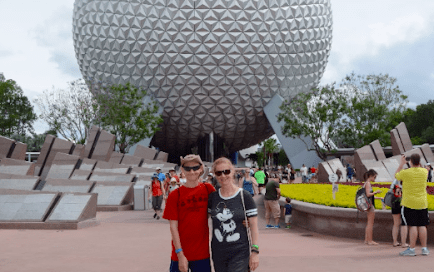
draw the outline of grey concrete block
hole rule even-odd
[[[142,159],[154,160],[155,156],[156,156],[157,150],[143,146],[139,145],[138,144],[135,150],[134,155],[136,157],[144,158]]]
[[[405,151],[406,152],[411,151],[413,148],[409,134],[406,126],[404,122],[401,122],[400,124],[396,126],[396,129],[398,133],[403,147]]]
[[[0,189],[4,189],[25,190],[34,190],[39,181],[39,177],[30,177],[30,176],[26,179],[22,178],[18,178],[4,179],[0,178]]]
[[[15,142],[15,141],[6,137],[0,136],[0,159],[5,158],[7,158],[11,149]]]
[[[109,161],[110,157],[113,152],[115,144],[115,136],[104,130],[101,130],[96,144],[92,154],[90,158],[92,159],[104,161]]]
[[[109,162],[116,163],[116,164],[120,164],[124,156],[124,154],[122,153],[117,152],[113,152],[110,157]]]
[[[391,136],[391,140],[392,152],[394,156],[397,155],[399,155],[405,152],[405,150],[403,146],[397,130],[396,129],[392,129],[390,132]]]
[[[97,162],[97,160],[95,160],[84,158],[86,159],[83,159],[80,165],[79,169],[82,170],[92,170],[94,169]]]
[[[48,222],[55,221],[78,221],[83,211],[90,200],[92,195],[80,195],[64,194],[61,198],[53,211],[49,217],[46,221]]]
[[[51,147],[56,137],[52,135],[47,135],[45,139],[44,143],[42,147],[39,155],[35,164],[36,164],[35,169],[35,174],[33,174],[37,176],[41,175],[43,167],[44,167],[46,160],[50,152]]]
[[[420,148],[420,149],[422,152],[426,161],[430,163],[434,163],[434,155],[431,149],[429,144],[423,144]]]
[[[380,143],[379,140],[376,140],[371,143],[370,144],[370,145],[377,160],[382,160],[386,159],[386,157],[383,148]]]
[[[1,199],[0,212],[0,221],[17,221],[21,222],[25,221],[36,222],[42,222],[51,206],[52,206],[57,195],[57,193],[43,193],[30,191],[0,190]]]
[[[114,184],[98,182],[93,189],[92,193],[98,193],[97,204],[98,206],[105,205],[116,206],[120,205],[127,204],[126,202],[129,202],[128,197],[132,194],[133,184],[126,184],[124,185],[121,183]]]
[[[20,142],[15,142],[15,145],[12,153],[10,157],[11,159],[24,160],[25,160],[26,156],[27,146],[28,145]]]
[[[120,174],[108,173],[98,172],[94,171],[91,176],[89,180],[94,181],[113,182],[132,182],[135,177],[135,175],[129,174]]]
[[[85,170],[75,169],[71,177],[69,178],[72,180],[88,180],[92,172],[91,170]]]
[[[0,173],[8,174],[23,175],[34,175],[35,169],[35,163],[29,162],[24,160],[20,160],[8,158],[2,158],[0,162]]]

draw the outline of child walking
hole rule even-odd
[[[290,205],[291,200],[290,198],[286,198],[286,203],[284,207],[285,209],[285,218],[286,228],[289,229],[291,228],[292,214],[292,208],[291,203]]]

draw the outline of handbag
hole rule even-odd
[[[244,199],[244,190],[242,189],[240,193],[241,195],[241,197],[243,208],[245,219],[247,231],[247,233],[249,244],[249,257],[250,259],[251,251],[251,247],[252,243],[251,232],[249,226],[248,220],[246,215],[246,211]],[[247,270],[250,271],[250,268]]]

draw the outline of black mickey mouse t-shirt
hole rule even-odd
[[[250,193],[240,188],[237,193],[230,197],[222,197],[219,190],[210,194],[208,200],[208,212],[211,216],[212,220],[212,242],[211,242],[213,250],[223,250],[228,247],[235,248],[249,246],[247,234],[247,230],[242,223],[245,219],[241,196],[240,193],[244,193],[244,199],[247,218],[257,216],[257,207]]]

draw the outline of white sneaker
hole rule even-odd
[[[416,256],[415,249],[413,249],[407,248],[405,251],[398,253],[402,256]]]

